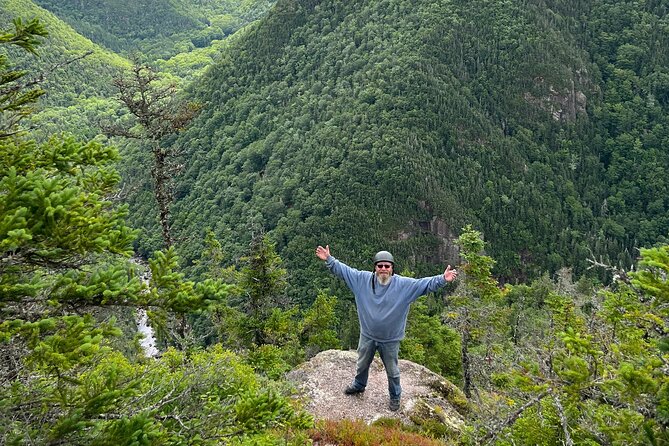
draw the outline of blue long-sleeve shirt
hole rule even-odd
[[[326,260],[326,265],[334,275],[343,279],[354,295],[360,324],[361,334],[378,342],[387,342],[398,341],[404,338],[407,319],[410,305],[418,298],[423,295],[437,290],[446,284],[443,274],[419,279],[405,277],[395,274],[388,285],[381,285],[375,277],[374,291],[372,287],[373,272],[362,271],[352,268],[330,255]]]

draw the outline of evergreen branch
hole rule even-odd
[[[655,409],[648,407],[643,407],[639,400],[636,405],[631,405],[614,398],[610,395],[605,395],[604,393],[597,389],[596,385],[603,384],[601,383],[593,383],[594,385],[580,392],[581,398],[598,402],[598,403],[607,405],[617,409],[623,409],[635,411],[650,419],[654,419],[657,415]]]
[[[549,394],[553,390],[548,389],[527,402],[507,417],[507,419],[490,429],[481,441],[481,443],[485,441],[486,446],[491,445],[496,441],[496,439],[502,430],[514,424],[523,412],[538,402]]]

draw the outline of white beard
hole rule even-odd
[[[378,281],[381,285],[386,286],[391,280],[392,276],[388,275],[383,275],[376,274],[376,277]]]

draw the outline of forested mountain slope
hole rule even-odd
[[[62,77],[65,70],[56,70],[46,76],[46,88],[51,96],[57,96],[57,101],[66,102],[73,102],[72,95],[101,94],[114,90],[109,80],[109,73],[116,69],[128,68],[128,61],[115,53],[104,49],[79,34],[57,17],[48,11],[38,6],[32,0],[8,0],[0,3],[0,12],[2,12],[2,26],[6,27],[10,24],[10,20],[16,17],[27,19],[38,17],[43,23],[49,32],[49,37],[39,49],[39,65],[44,68],[54,64],[62,64],[67,60],[77,58],[88,52],[94,53],[81,60],[75,62],[67,74],[67,78]],[[72,72],[77,73],[78,78],[73,76]],[[58,88],[50,89],[51,84]]]
[[[265,14],[274,1],[268,0],[221,1],[197,0],[118,0],[99,2],[71,1],[67,0],[36,0],[36,2],[72,25],[78,32],[97,43],[117,52],[134,54],[148,60],[167,58],[192,49],[206,47],[214,40],[220,40],[233,33],[246,24]]]
[[[0,4],[4,26],[9,26],[9,18],[20,17],[27,19],[39,17],[50,32],[50,36],[39,50],[39,57],[21,54],[26,68],[37,75],[44,74],[44,86],[49,94],[41,101],[49,109],[32,116],[33,125],[44,135],[64,130],[90,138],[99,132],[99,122],[119,113],[119,104],[114,98],[117,92],[111,80],[130,67],[132,60],[147,62],[174,79],[175,83],[183,85],[199,75],[224,45],[222,40],[248,23],[266,13],[273,2],[264,0],[210,2],[200,0],[148,2],[120,1],[92,3],[51,0],[9,0]],[[93,53],[70,64],[65,63],[88,53]]]
[[[640,2],[598,1],[576,3],[508,1],[503,2],[357,1],[346,2],[281,0],[267,16],[226,52],[196,89],[197,98],[206,105],[199,119],[178,143],[191,150],[187,171],[182,177],[175,211],[175,226],[189,236],[187,258],[198,257],[200,235],[210,226],[223,240],[228,253],[240,253],[254,227],[270,229],[297,285],[313,279],[313,245],[330,242],[334,253],[361,266],[381,247],[396,252],[403,266],[420,271],[425,262],[443,262],[449,251],[449,238],[468,222],[482,230],[498,263],[498,274],[513,280],[570,264],[582,272],[590,255],[631,264],[635,246],[652,244],[667,235],[667,129],[666,51],[667,29],[666,6]]]
[[[119,71],[130,67],[130,62],[124,58],[97,45],[79,34],[57,17],[29,0],[8,0],[0,4],[0,15],[3,21],[2,26],[8,27],[10,19],[18,17],[28,20],[37,16],[47,29],[49,36],[39,48],[37,57],[29,54],[19,53],[21,65],[28,70],[32,79],[43,78],[42,86],[47,92],[40,102],[48,105],[48,109],[44,110],[31,118],[36,131],[35,135],[46,135],[62,131],[69,131],[80,135],[95,136],[99,131],[97,123],[105,115],[113,114],[118,107],[115,100],[110,99],[115,93],[112,80]]]

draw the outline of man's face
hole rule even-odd
[[[388,283],[392,275],[393,269],[393,265],[388,262],[380,262],[375,265],[375,272],[378,279],[380,283],[384,285]]]

